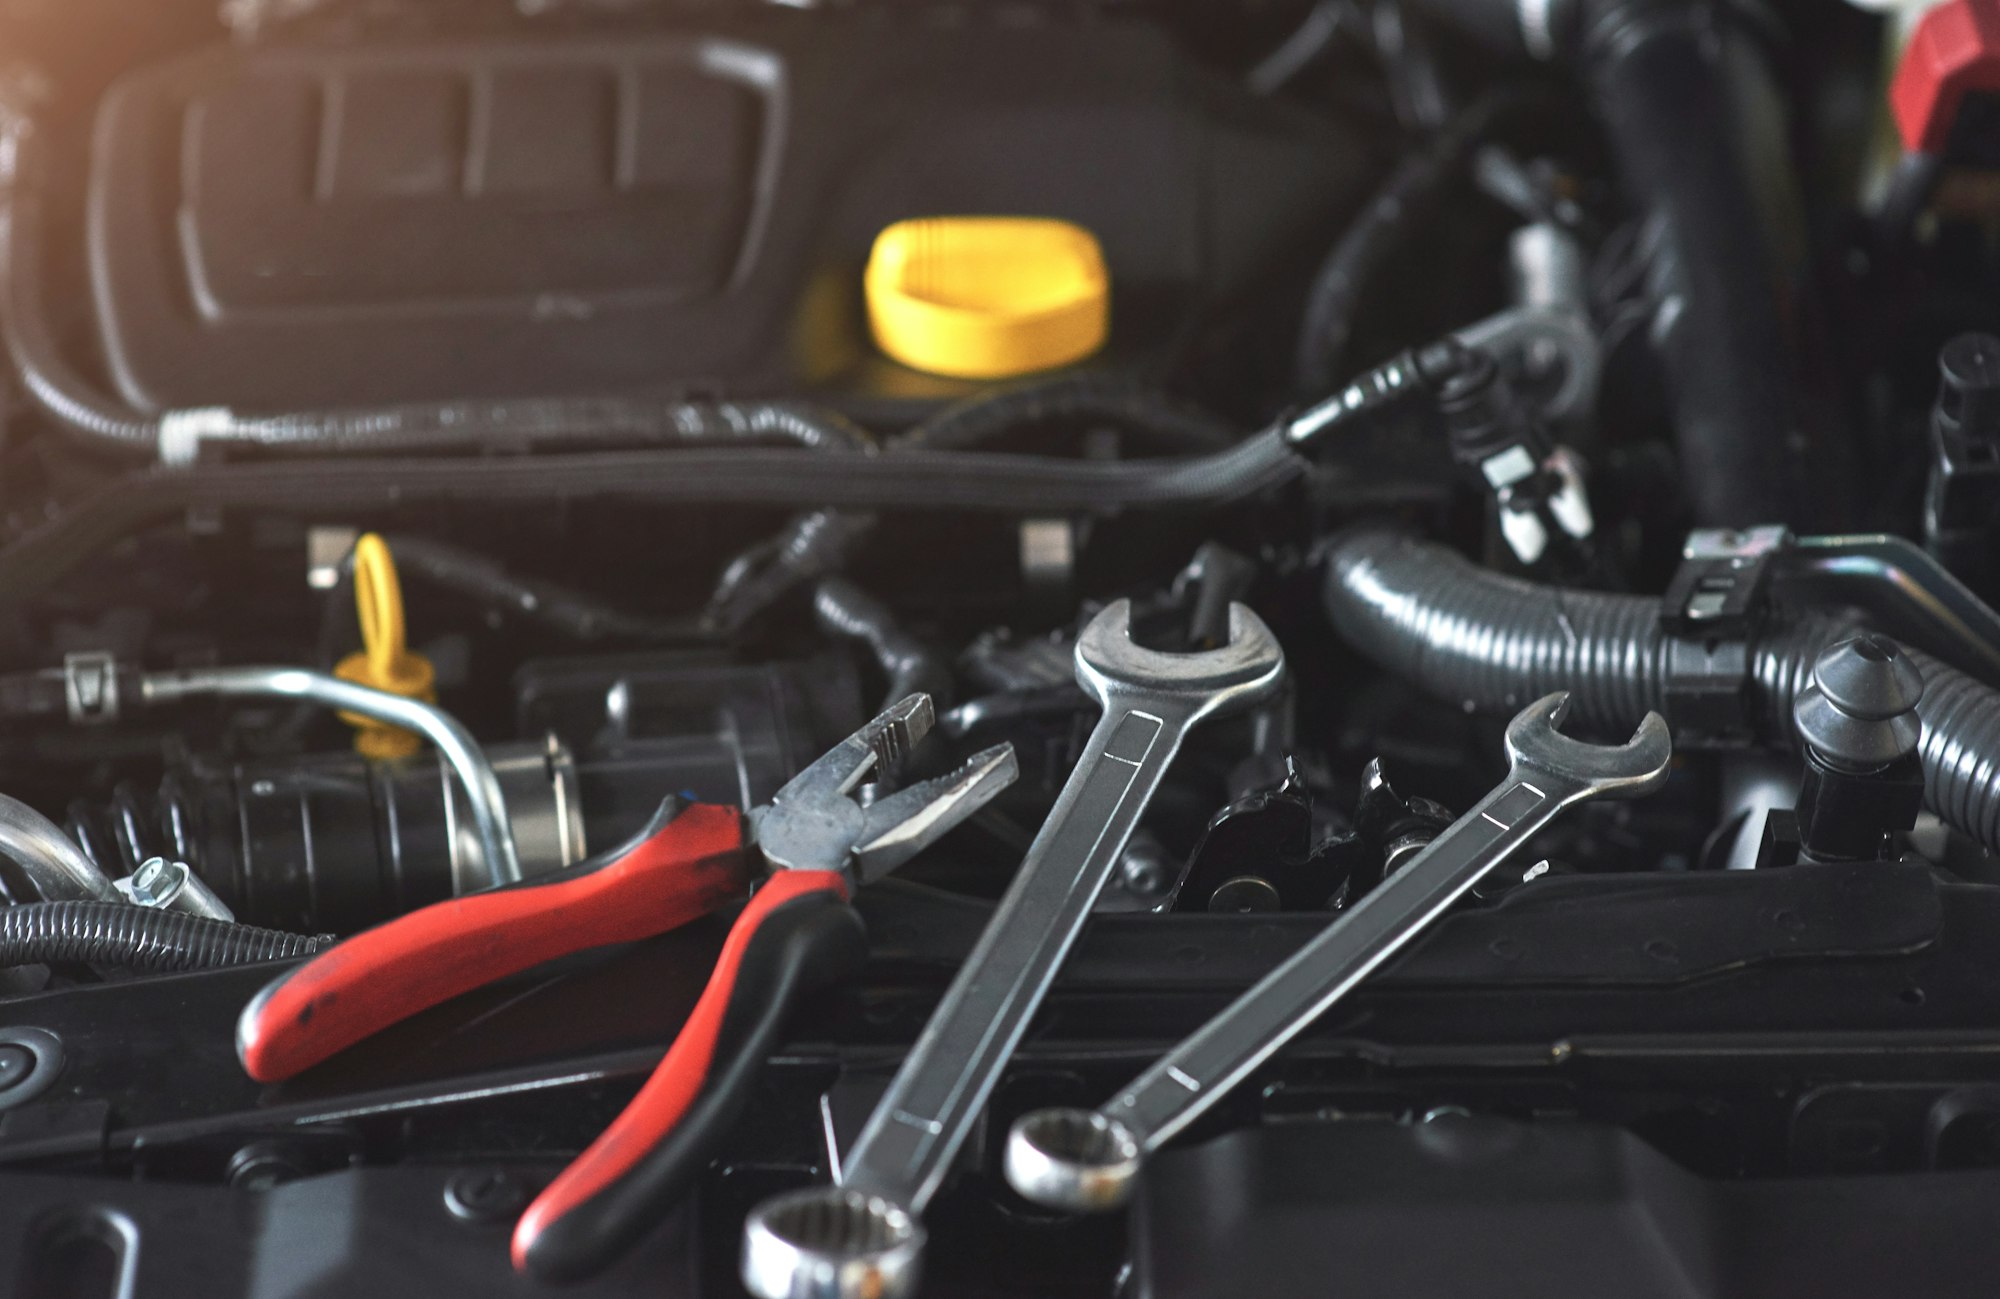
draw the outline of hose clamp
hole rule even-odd
[[[1706,638],[1746,636],[1761,617],[1773,559],[1792,545],[1792,533],[1780,525],[1769,525],[1743,529],[1700,529],[1690,533],[1683,549],[1683,560],[1662,598],[1660,618],[1663,629],[1672,635]]]
[[[1754,739],[1751,694],[1754,637],[1763,623],[1773,560],[1791,547],[1792,537],[1788,529],[1773,525],[1740,530],[1703,528],[1690,534],[1683,549],[1683,561],[1662,598],[1659,616],[1664,635],[1664,711],[1679,741],[1710,746],[1745,745]]]
[[[234,414],[227,407],[204,407],[169,411],[160,417],[158,447],[161,464],[182,469],[198,461],[203,442],[227,436],[235,426]]]

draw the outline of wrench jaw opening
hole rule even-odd
[[[1256,614],[1238,602],[1229,608],[1230,643],[1198,653],[1177,653],[1147,649],[1132,641],[1130,600],[1119,599],[1106,606],[1085,626],[1078,640],[1075,656],[1079,683],[1107,709],[1117,696],[1137,691],[1185,693],[1191,708],[1185,723],[1191,725],[1213,715],[1234,710],[1270,697],[1282,683],[1285,668],[1283,652],[1274,635]]]
[[[883,1197],[837,1186],[812,1188],[777,1197],[759,1206],[745,1223],[740,1272],[746,1288],[758,1299],[905,1299],[917,1290],[925,1232],[913,1213]]]
[[[1558,729],[1569,713],[1570,692],[1557,690],[1521,711],[1508,725],[1504,742],[1513,767],[1554,775],[1567,792],[1564,803],[1583,797],[1629,798],[1651,793],[1666,781],[1672,757],[1671,733],[1659,713],[1649,711],[1629,741],[1619,746],[1603,746],[1572,739]]]
[[[1069,1108],[1047,1108],[1024,1115],[1013,1124],[1006,1149],[1004,1169],[1007,1181],[1024,1198],[1048,1208],[1077,1213],[1108,1211],[1126,1203],[1140,1171],[1143,1153],[1140,1138],[1124,1124],[1097,1111]]]

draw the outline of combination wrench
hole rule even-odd
[[[836,1174],[837,1184],[778,1197],[758,1207],[746,1222],[742,1259],[743,1283],[761,1299],[895,1299],[916,1287],[925,1233],[918,1218],[942,1183],[1114,869],[1137,822],[1190,729],[1203,721],[1269,699],[1283,681],[1284,657],[1275,637],[1247,607],[1231,604],[1228,645],[1201,653],[1175,654],[1141,648],[1131,640],[1129,601],[1111,603],[1083,629],[1075,653],[1078,682],[1102,705],[1102,715],[1004,898]]]
[[[1660,787],[1667,775],[1672,750],[1668,729],[1658,713],[1649,713],[1629,742],[1617,747],[1584,744],[1557,730],[1568,709],[1568,692],[1556,692],[1527,707],[1506,728],[1510,774],[1486,797],[1314,939],[1096,1111],[1056,1107],[1027,1114],[1014,1124],[1004,1157],[1006,1177],[1019,1194],[1045,1206],[1079,1212],[1113,1208],[1125,1202],[1146,1158],[1195,1121],[1403,947],[1485,875],[1567,807],[1590,798],[1639,796]]]

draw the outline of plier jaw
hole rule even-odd
[[[769,803],[750,814],[752,837],[772,870],[819,870],[839,872],[852,886],[869,883],[894,870],[972,815],[1018,777],[1018,763],[1011,745],[1003,744],[979,752],[951,772],[863,802],[862,790],[886,785],[935,725],[932,697],[918,692],[889,707],[786,783]]]

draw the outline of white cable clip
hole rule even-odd
[[[170,411],[161,416],[158,444],[161,464],[171,467],[185,467],[194,463],[198,458],[202,442],[228,433],[235,427],[235,420],[230,408],[217,406]]]

